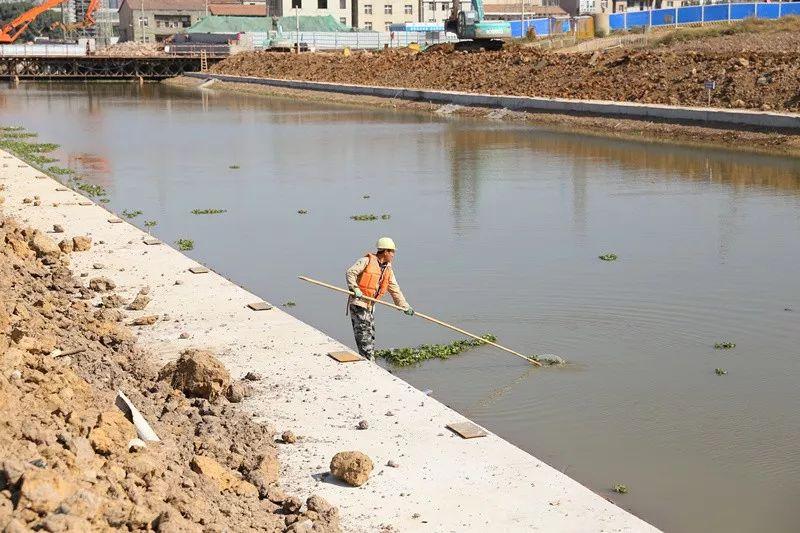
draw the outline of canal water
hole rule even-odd
[[[494,333],[501,343],[527,353],[555,353],[571,361],[567,368],[532,371],[521,359],[485,346],[455,358],[392,371],[405,379],[627,509],[668,531],[797,531],[800,526],[800,170],[800,160],[719,150],[607,139],[517,125],[203,91],[125,84],[27,84],[0,92],[0,121],[39,132],[41,141],[61,143],[62,163],[109,191],[109,210],[143,210],[132,222],[157,221],[152,233],[170,244],[180,237],[195,240],[192,256],[273,303],[296,302],[289,312],[352,346],[352,333],[342,297],[296,280],[302,274],[342,285],[346,268],[382,235],[391,235],[399,246],[394,269],[407,297],[415,308],[479,333]],[[377,310],[378,346],[391,347],[455,340],[449,331],[386,309]],[[368,213],[392,215],[389,219],[358,223],[348,217]],[[192,215],[191,209],[227,209],[221,215]],[[736,342],[735,350],[714,350],[719,341]],[[624,482],[630,493],[618,496],[609,489]],[[620,256],[614,263],[597,259],[607,251]]]

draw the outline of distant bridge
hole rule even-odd
[[[122,79],[159,80],[179,76],[186,72],[202,70],[201,56],[192,56],[119,57],[83,56],[0,56],[0,79],[51,79],[80,80]],[[208,56],[204,58],[209,66],[224,58]]]

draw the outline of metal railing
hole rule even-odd
[[[63,57],[67,56],[74,57],[86,56],[86,47],[78,44],[9,44],[7,45],[0,45],[0,57],[22,57],[40,56]]]

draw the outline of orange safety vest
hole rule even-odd
[[[392,276],[392,268],[390,264],[385,267],[382,272],[376,255],[368,252],[366,255],[369,259],[367,266],[357,279],[358,286],[364,295],[377,299],[379,299],[387,292],[388,286]]]

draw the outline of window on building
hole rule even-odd
[[[372,30],[372,22],[365,22],[364,24],[364,28],[367,30]]]
[[[364,14],[368,14],[370,15],[373,13],[371,4],[365,4],[364,7]]]
[[[437,22],[435,18],[432,18],[428,19],[428,22],[433,23]]]
[[[434,2],[430,2],[429,5],[429,10],[434,11],[435,11],[436,7],[435,3]]]
[[[295,8],[302,9],[302,0],[292,0],[291,6],[293,10]]]
[[[346,17],[340,17],[339,22],[341,23],[339,24],[345,25],[347,24],[347,20]]]
[[[318,9],[327,9],[327,0],[317,0],[318,5]]]
[[[347,9],[347,4],[346,0],[340,0],[339,3],[339,8],[342,9]]]
[[[384,5],[384,13],[385,15],[389,15],[393,14],[393,7],[391,4],[388,4]]]
[[[390,22],[385,22],[385,31],[388,32],[390,31],[390,28],[392,23]]]
[[[450,7],[448,4],[444,3],[441,6],[441,11],[447,11],[451,8]]]
[[[407,4],[404,7],[404,14],[413,14],[413,5]]]

